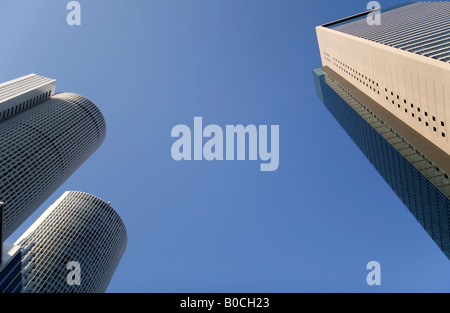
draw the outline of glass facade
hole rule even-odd
[[[21,258],[22,256],[19,247],[6,244],[3,245],[3,251],[0,251],[3,255],[3,261],[0,265],[0,293],[17,293],[21,292],[22,288],[22,262]]]
[[[420,151],[408,142],[394,129],[369,110],[364,104],[360,102],[322,69],[315,69],[313,73],[317,94],[319,98],[388,184],[448,258],[450,259],[450,181],[447,174],[437,167]]]

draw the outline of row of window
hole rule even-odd
[[[423,154],[410,143],[399,134],[386,124],[385,124],[383,120],[375,114],[367,107],[362,103],[356,99],[353,95],[344,89],[341,89],[355,102],[352,102],[358,105],[379,122],[382,124],[377,126],[376,126],[359,110],[350,102],[347,102],[354,110],[380,134],[384,132],[380,129],[383,127],[387,127],[391,133],[395,134],[399,138],[403,141],[401,142],[408,144],[409,148],[412,149],[425,160],[431,165],[429,166],[435,167],[436,171],[444,174],[444,176],[448,181],[449,175],[444,172]],[[382,135],[385,139],[393,145],[398,150],[395,143],[394,143],[388,138]],[[428,179],[433,179],[433,177],[428,177]]]
[[[351,77],[362,83],[365,86],[372,90],[378,94],[380,94],[380,90],[375,87],[379,87],[378,83],[339,60],[333,57],[334,65],[338,68],[343,71]],[[386,101],[390,102],[395,105],[397,103],[397,107],[400,109],[403,107],[395,100],[400,100],[400,95],[394,95],[394,92],[384,88],[385,96]],[[422,117],[418,114],[410,111],[412,119],[417,117],[417,121],[422,123]],[[436,116],[431,116],[432,121],[437,123]],[[440,120],[440,125],[445,128],[445,122]],[[441,137],[446,137],[446,132],[441,132]],[[425,126],[430,127],[429,122],[425,120]],[[434,132],[437,132],[437,125],[432,128]],[[403,98],[403,104],[407,105],[407,100]],[[428,118],[428,112],[424,110],[424,115]],[[410,107],[414,110],[414,104],[411,102]],[[408,113],[408,107],[404,108],[405,113]],[[421,112],[420,107],[417,107],[417,112]],[[394,99],[392,101],[389,95]]]
[[[27,109],[32,106],[41,102],[46,99],[50,97],[52,91],[48,91],[48,92],[41,94],[40,95],[21,103],[13,107],[3,111],[0,115],[0,120],[3,120],[23,111],[23,110]]]

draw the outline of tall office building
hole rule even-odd
[[[15,244],[28,251],[23,257],[30,255],[31,269],[25,276],[26,284],[23,289],[28,292],[47,293],[96,293],[105,291],[120,260],[125,250],[127,241],[127,234],[123,221],[111,205],[98,198],[86,193],[70,191],[63,194],[18,240]],[[70,273],[71,268],[66,266],[71,262],[77,262],[79,266],[79,284],[70,284],[67,280],[77,280]]]
[[[54,94],[55,86],[55,80],[32,74],[4,83],[0,85],[0,201],[5,202],[3,225],[3,238],[7,238],[85,161],[101,144],[105,137],[106,130],[104,118],[98,108],[85,97],[71,93],[64,93]]]
[[[9,236],[99,147],[105,138],[106,128],[102,114],[94,104],[83,96],[71,93],[55,93],[55,80],[33,74],[0,84],[0,288],[0,292],[104,292],[125,250],[127,237],[125,227],[119,216],[109,204],[91,195],[79,192],[67,192],[38,219],[14,245],[3,244],[3,239]],[[72,283],[70,277],[70,264],[79,265],[81,272],[74,271],[78,278]]]
[[[448,127],[450,123],[450,17],[450,2],[417,2],[386,10],[366,12],[320,26],[316,28],[322,63],[322,67],[313,71],[318,96],[328,109],[448,258],[450,258],[450,148]]]

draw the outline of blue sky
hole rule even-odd
[[[288,0],[239,0],[81,1],[82,26],[66,25],[66,0],[1,0],[0,5],[0,25],[2,38],[0,82],[6,81],[32,72],[57,79],[57,90],[80,93],[96,103],[107,121],[107,135],[104,143],[7,242],[14,242],[48,206],[67,190],[85,191],[111,202],[128,227],[128,246],[107,291],[114,292],[450,292],[449,261],[345,133],[315,95],[311,69],[321,66],[314,26],[364,11],[368,2],[319,0],[307,2]],[[280,166],[275,172],[259,172],[260,161],[174,161],[171,156],[171,128],[184,123],[193,129],[194,116],[202,116],[204,124],[280,125]],[[377,260],[381,265],[381,286],[368,286],[366,264]],[[404,1],[380,1],[382,8],[399,4]]]

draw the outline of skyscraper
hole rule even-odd
[[[322,67],[313,71],[318,96],[328,109],[448,258],[450,258],[450,143],[447,128],[450,122],[450,19],[450,2],[416,2],[383,11],[366,12],[316,27],[322,63]],[[380,24],[369,21],[377,13]]]
[[[98,108],[85,97],[71,93],[60,93],[54,95],[55,85],[55,80],[32,74],[1,84],[0,85],[0,140],[1,144],[0,159],[0,201],[5,202],[3,225],[3,237],[7,238],[95,151],[101,144],[105,138],[106,130],[104,118]]]
[[[123,221],[111,205],[96,197],[86,193],[70,191],[63,194],[18,240],[15,244],[20,246],[24,249],[28,249],[31,257],[30,262],[34,265],[25,277],[28,283],[24,287],[28,292],[49,293],[47,292],[68,293],[104,292],[107,287],[118,264],[125,250],[127,241],[127,234]],[[77,262],[80,266],[80,284],[69,284],[66,279],[70,273],[66,266],[71,262]]]
[[[0,292],[104,292],[125,250],[127,237],[123,221],[109,204],[89,194],[78,192],[67,192],[36,221],[15,245],[3,245],[3,239],[9,236],[102,144],[106,133],[105,121],[99,109],[85,97],[71,93],[55,93],[55,80],[34,74],[30,74],[0,85],[0,255]],[[73,284],[68,277],[71,264],[76,264],[83,273]],[[78,268],[74,275],[79,275]]]

